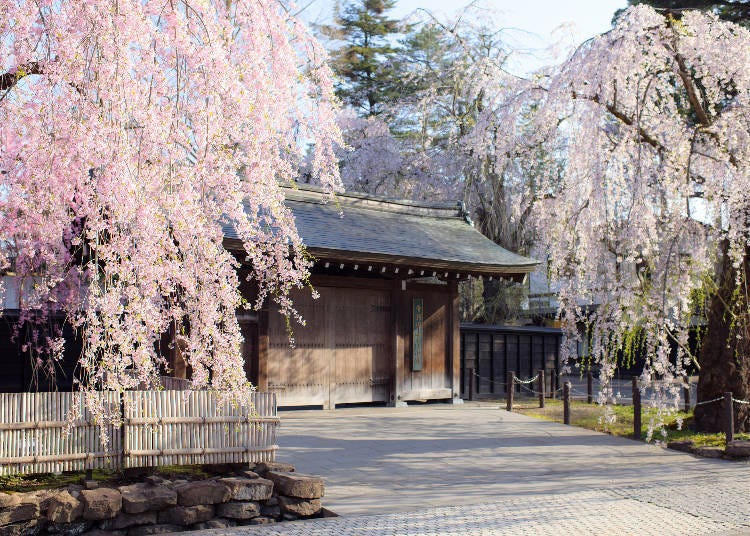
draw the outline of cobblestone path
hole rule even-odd
[[[467,404],[460,406],[423,406],[411,408],[358,408],[347,410],[282,413],[279,460],[294,463],[301,472],[323,475],[327,485],[323,504],[343,517],[271,525],[207,531],[204,536],[337,535],[512,535],[741,535],[750,536],[750,463],[705,459],[633,441],[508,413],[495,407]]]
[[[288,523],[263,527],[246,527],[202,532],[207,536],[292,536],[353,535],[370,536],[389,535],[440,536],[479,535],[537,536],[586,535],[646,536],[697,535],[750,535],[750,509],[748,505],[748,482],[704,488],[676,489],[659,486],[643,489],[595,490],[565,494],[507,497],[501,501],[461,506],[429,508],[417,511],[388,514],[362,515]]]

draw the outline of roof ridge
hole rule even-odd
[[[317,186],[301,183],[295,183],[291,185],[281,185],[286,198],[293,201],[325,204],[331,201],[335,203],[366,208],[418,215],[432,215],[438,217],[464,218],[465,209],[463,203],[459,201],[453,202],[433,202],[391,198],[383,196],[358,192],[338,192],[332,197],[324,190]]]

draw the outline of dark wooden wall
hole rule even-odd
[[[477,397],[505,396],[506,372],[513,370],[518,378],[525,379],[535,377],[539,369],[545,369],[547,389],[552,389],[552,377],[560,368],[559,353],[562,334],[559,329],[536,327],[519,327],[461,324],[461,390],[463,398],[468,399],[471,391]]]
[[[378,402],[392,404],[416,400],[458,398],[459,354],[457,284],[432,284],[381,278],[316,275],[310,281],[321,297],[313,301],[309,289],[293,293],[294,304],[307,322],[307,326],[292,325],[295,344],[291,347],[286,319],[271,304],[259,312],[239,312],[238,320],[245,341],[242,350],[247,378],[262,390],[276,391],[281,406],[316,405],[333,408],[336,404]],[[28,357],[22,354],[18,343],[12,340],[10,323],[3,321],[0,325],[0,360],[4,369],[0,376],[0,392],[31,390],[31,375]],[[421,298],[424,306],[423,323],[423,365],[421,370],[413,370],[412,309],[413,298]],[[81,349],[71,333],[66,333],[68,340],[64,374],[59,375],[57,389],[71,390],[73,371]],[[172,333],[167,333],[162,342],[162,349],[172,367],[172,374],[189,378],[190,371],[180,359],[179,344],[172,344]],[[253,288],[243,288],[244,296],[252,298]]]

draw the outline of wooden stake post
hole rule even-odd
[[[638,376],[632,376],[632,390],[633,410],[634,414],[633,421],[633,435],[635,439],[642,439],[641,408],[641,395],[638,383]]]
[[[726,445],[728,446],[732,444],[734,440],[733,406],[732,392],[726,392],[724,396],[724,401],[725,417],[726,421],[725,425],[726,433]]]
[[[538,387],[539,407],[544,409],[545,405],[545,373],[543,369],[538,371]]]
[[[569,425],[570,423],[570,413],[571,391],[571,383],[568,381],[563,384],[563,393],[564,415],[564,424]]]
[[[515,371],[508,371],[506,377],[506,410],[511,412],[513,408],[514,386]]]

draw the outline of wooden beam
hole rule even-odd
[[[460,322],[459,305],[460,301],[457,282],[451,281],[448,285],[450,290],[448,307],[450,315],[448,345],[449,362],[451,365],[451,399],[453,403],[462,403],[460,388]]]
[[[401,394],[404,382],[404,363],[405,337],[403,324],[404,320],[403,308],[404,300],[400,281],[396,280],[392,282],[391,297],[392,359],[392,384],[389,405],[393,407],[402,407],[407,405],[401,398]]]
[[[310,281],[313,287],[333,287],[356,288],[387,289],[391,289],[393,284],[391,279],[385,279],[347,276],[341,275],[313,274],[310,279]]]
[[[423,389],[418,389],[410,391],[403,391],[401,395],[404,401],[409,400],[418,400],[441,399],[450,399],[452,390],[449,388],[427,388]]]

